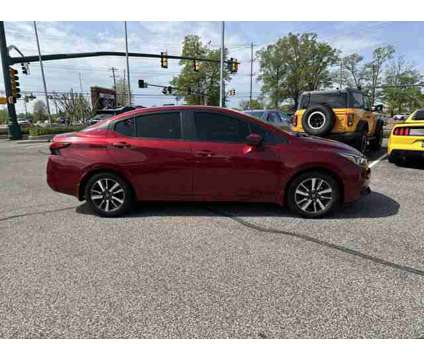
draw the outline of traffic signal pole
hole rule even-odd
[[[14,64],[10,60],[8,53],[7,45],[4,26],[4,22],[0,20],[0,48],[2,67],[4,82],[6,98],[7,98],[7,105],[9,117],[8,119],[9,139],[13,140],[17,140],[22,139],[22,135],[20,127],[17,121],[17,117],[16,112],[15,105],[13,101],[11,81],[9,70],[9,66]]]

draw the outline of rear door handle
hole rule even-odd
[[[130,148],[131,146],[131,145],[125,142],[115,142],[117,143],[112,143],[112,146],[118,148]]]

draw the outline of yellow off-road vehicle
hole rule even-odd
[[[371,150],[380,150],[383,138],[383,128],[384,122],[378,118],[377,112],[382,111],[382,106],[371,107],[369,97],[359,90],[347,88],[343,90],[317,91],[304,92],[300,97],[298,108],[293,118],[292,130],[295,132],[306,133],[311,135],[324,137],[336,140],[352,145],[360,151],[364,153],[368,145]]]

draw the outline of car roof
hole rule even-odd
[[[354,92],[358,92],[362,93],[362,91],[358,89],[350,88],[343,88],[345,89],[340,89],[324,90],[320,90],[306,91],[302,93],[302,95],[317,94],[328,94],[341,93]]]

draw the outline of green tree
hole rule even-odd
[[[422,80],[422,74],[410,64],[405,61],[403,57],[400,57],[391,63],[385,72],[385,83],[382,92],[381,97],[387,106],[392,117],[396,113],[408,113],[424,105],[424,97],[421,91],[421,87],[411,86],[420,83]]]
[[[6,124],[8,120],[8,111],[5,109],[0,109],[0,124]]]
[[[364,64],[362,64],[364,57],[356,53],[351,54],[342,58],[342,71],[343,81],[348,87],[357,88],[361,88],[363,85],[366,78],[366,69]]]
[[[264,107],[264,106],[263,102],[258,99],[252,99],[252,101],[246,100],[242,100],[239,104],[239,108],[242,110],[250,110],[263,109]]]
[[[47,111],[47,107],[44,101],[40,100],[38,100],[34,103],[33,108],[33,116],[34,122],[43,121],[47,119],[48,117]]]
[[[371,61],[364,66],[365,87],[368,92],[370,97],[371,105],[374,105],[376,100],[379,96],[381,92],[380,89],[382,84],[384,72],[384,66],[388,60],[392,59],[393,55],[395,52],[394,48],[390,46],[376,48],[373,52],[373,56]]]
[[[220,64],[215,62],[199,62],[199,71],[193,71],[193,61],[189,60],[180,60],[182,67],[180,74],[172,79],[171,85],[176,88],[175,95],[183,97],[186,103],[190,105],[202,104],[213,105],[219,105],[220,71]],[[208,45],[204,45],[198,35],[187,35],[183,42],[182,56],[211,59],[216,60],[220,60],[220,49],[210,49]],[[229,81],[231,77],[229,72],[225,67],[224,72],[224,80]]]
[[[269,98],[273,107],[278,108],[282,100],[291,99],[297,107],[299,95],[304,91],[320,89],[329,86],[332,82],[332,77],[330,71],[331,66],[338,62],[337,50],[333,48],[328,44],[324,42],[319,42],[317,34],[313,33],[294,34],[290,33],[288,35],[280,39],[274,44],[268,46],[257,53],[260,63],[260,68],[258,80],[263,82],[262,93]]]

